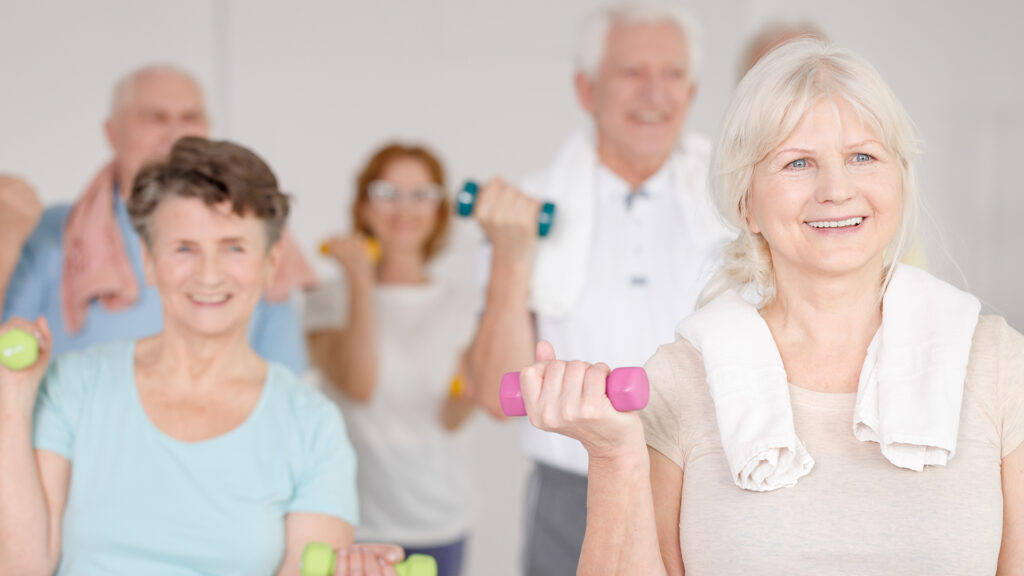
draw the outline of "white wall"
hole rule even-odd
[[[567,133],[584,122],[571,90],[571,49],[576,23],[596,2],[581,0],[499,2],[475,0],[280,1],[266,0],[149,0],[59,1],[0,0],[0,170],[27,175],[48,202],[74,198],[108,154],[100,129],[114,79],[132,67],[154,61],[171,61],[193,71],[207,88],[216,135],[244,142],[268,158],[286,188],[298,197],[292,226],[309,253],[319,237],[350,225],[343,213],[350,199],[355,171],[376,145],[393,138],[426,142],[443,155],[453,186],[466,177],[484,178],[498,172],[514,179],[547,163]],[[688,3],[704,24],[706,61],[699,96],[689,126],[713,136],[732,90],[743,40],[766,21],[802,19],[817,21],[835,40],[860,52],[878,67],[914,117],[925,143],[919,178],[936,224],[925,232],[932,269],[962,285],[954,261],[962,269],[970,289],[1019,328],[1024,328],[1024,274],[1022,270],[1024,187],[1015,169],[1024,155],[1024,90],[1022,69],[1024,8],[1012,1],[984,0],[958,4],[916,0],[865,0],[843,3],[808,0],[695,0]],[[473,423],[484,514],[472,545],[469,575],[515,574],[519,541],[520,503],[527,466],[518,451],[515,424],[496,424],[480,417]],[[472,260],[480,235],[472,223],[457,224],[451,249],[438,265],[441,273],[458,275],[472,294]]]

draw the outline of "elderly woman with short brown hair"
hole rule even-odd
[[[46,321],[11,320],[0,331],[20,328],[36,335],[44,352],[34,365],[20,372],[0,367],[0,572],[23,574],[297,574],[303,546],[314,539],[341,549],[350,545],[358,515],[355,494],[355,458],[336,408],[317,392],[301,385],[287,368],[261,359],[248,344],[249,320],[280,259],[279,239],[289,205],[269,167],[255,153],[231,143],[184,137],[173,148],[168,161],[145,168],[135,180],[128,208],[134,225],[143,240],[146,278],[159,289],[164,315],[163,331],[151,337],[67,354],[50,363]],[[390,566],[402,553],[394,547],[346,549],[344,570],[358,563],[352,574],[394,574]]]

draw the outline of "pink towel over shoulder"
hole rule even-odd
[[[114,164],[110,163],[102,168],[72,208],[66,223],[63,244],[64,251],[61,292],[62,308],[66,327],[70,333],[80,332],[84,324],[89,304],[98,299],[107,310],[115,311],[130,307],[139,298],[139,288],[117,224],[114,209]],[[310,288],[316,284],[315,274],[286,229],[281,236],[282,258],[273,282],[266,292],[265,297],[272,302],[286,300],[293,290]]]

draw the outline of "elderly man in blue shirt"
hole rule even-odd
[[[134,177],[145,163],[163,159],[180,136],[208,136],[209,124],[201,88],[189,74],[169,66],[147,66],[131,73],[117,83],[104,133],[115,155],[74,204],[57,204],[43,211],[32,188],[18,178],[0,177],[0,319],[46,317],[53,335],[53,352],[57,354],[114,340],[134,340],[160,332],[163,322],[160,297],[143,276],[141,243],[131,226],[125,204]],[[266,359],[278,362],[299,373],[305,370],[307,358],[297,312],[287,299],[289,289],[309,281],[308,269],[294,250],[292,261],[282,263],[289,269],[255,310],[250,326],[250,339],[255,350]]]

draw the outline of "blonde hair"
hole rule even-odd
[[[701,306],[728,289],[754,288],[762,306],[774,298],[776,289],[770,249],[762,235],[750,232],[746,222],[754,166],[790,135],[806,112],[824,97],[834,102],[838,96],[848,102],[863,123],[873,129],[885,147],[896,159],[902,174],[902,216],[900,226],[884,253],[885,278],[881,290],[887,285],[894,264],[906,249],[916,227],[918,202],[913,162],[918,153],[918,143],[912,122],[901,104],[873,66],[852,52],[820,40],[800,39],[782,45],[763,57],[742,79],[728,108],[714,155],[711,178],[712,199],[723,220],[740,233],[726,248],[721,266],[702,291],[699,301]]]

